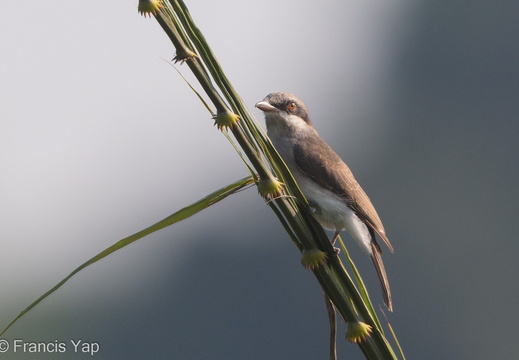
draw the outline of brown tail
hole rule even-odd
[[[382,259],[381,254],[381,250],[375,239],[373,234],[371,244],[371,257],[379,278],[382,287],[385,303],[389,310],[392,311],[392,302],[390,289],[388,280],[385,268]]]

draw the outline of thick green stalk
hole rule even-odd
[[[197,55],[182,59],[179,54],[187,54],[191,52],[190,48],[184,40],[186,36],[181,34],[179,24],[174,24],[174,18],[168,17],[170,11],[162,10],[156,16],[157,20],[168,36],[177,50],[176,60],[184,60],[190,68],[219,113],[229,113],[230,111],[218,92],[214,87],[211,80],[200,63]],[[254,143],[249,140],[240,126],[236,125],[231,127],[232,133],[244,151],[252,165],[258,172],[260,179],[268,179],[273,178],[272,173],[259,152],[258,148],[254,147]],[[297,231],[302,227],[301,221],[295,221],[293,206],[289,206],[284,198],[276,200],[285,218],[291,227]],[[306,235],[310,232],[299,231],[299,237],[304,248],[310,249],[315,247],[314,241]],[[249,114],[245,111],[245,117],[249,117]],[[214,66],[210,67],[214,69]]]
[[[213,85],[211,80],[207,75],[207,73],[199,61],[198,56],[190,50],[190,46],[184,41],[186,35],[179,32],[179,24],[174,23],[174,18],[168,17],[169,10],[162,10],[157,13],[156,18],[159,23],[171,40],[177,51],[176,60],[186,62],[217,110],[217,122],[219,116],[232,116],[232,113],[219,93]],[[273,178],[272,173],[259,154],[257,150],[245,135],[241,127],[236,123],[229,126],[234,136],[244,151],[252,165],[258,173],[261,179],[266,179]]]
[[[321,286],[345,321],[355,324],[365,323],[371,326],[373,333],[358,343],[367,359],[396,359],[395,355],[383,334],[380,324],[372,307],[367,305],[349,276],[322,228],[313,218],[308,210],[307,202],[283,161],[270,142],[259,128],[225,75],[204,37],[192,19],[187,8],[182,0],[169,0],[170,3],[163,3],[167,11],[162,10],[156,17],[162,27],[169,28],[166,32],[177,50],[176,60],[185,60],[199,82],[217,109],[217,125],[219,114],[229,114],[231,109],[240,116],[241,121],[229,127],[250,162],[259,175],[260,180],[273,179],[272,170],[286,185],[282,196],[273,196],[269,204],[280,220],[299,250],[303,252],[314,249],[324,251],[328,257],[328,261],[312,269]],[[181,58],[185,53],[198,51],[196,57]]]
[[[265,139],[263,133],[258,131],[257,127],[253,124],[255,120],[249,114],[247,107],[234,89],[231,83],[226,76],[221,70],[221,66],[202,33],[198,28],[191,17],[190,13],[183,0],[169,0],[178,18],[188,35],[192,40],[194,46],[204,59],[209,71],[215,82],[226,98],[235,112],[242,115],[242,119],[248,125],[243,127],[245,134],[250,142],[259,142],[260,147],[264,146]]]

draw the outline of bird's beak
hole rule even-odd
[[[255,107],[256,107],[264,112],[272,112],[277,111],[277,108],[276,108],[265,101],[261,101],[257,103],[256,103]]]

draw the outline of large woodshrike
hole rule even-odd
[[[370,256],[373,262],[382,286],[385,302],[388,308],[392,311],[392,300],[388,281],[381,255],[381,250],[376,240],[375,232],[383,240],[392,252],[393,248],[387,237],[381,221],[371,201],[355,179],[349,168],[324,140],[319,136],[310,119],[304,103],[291,93],[278,92],[267,95],[265,99],[257,103],[256,107],[264,112],[268,136],[292,173],[301,190],[307,199],[314,218],[325,228],[335,231],[332,240],[332,244],[344,228]]]

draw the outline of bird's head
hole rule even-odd
[[[306,129],[313,126],[309,117],[305,104],[293,94],[285,92],[275,92],[268,95],[261,101],[255,104],[257,108],[264,112],[268,133],[274,131],[291,132]]]

